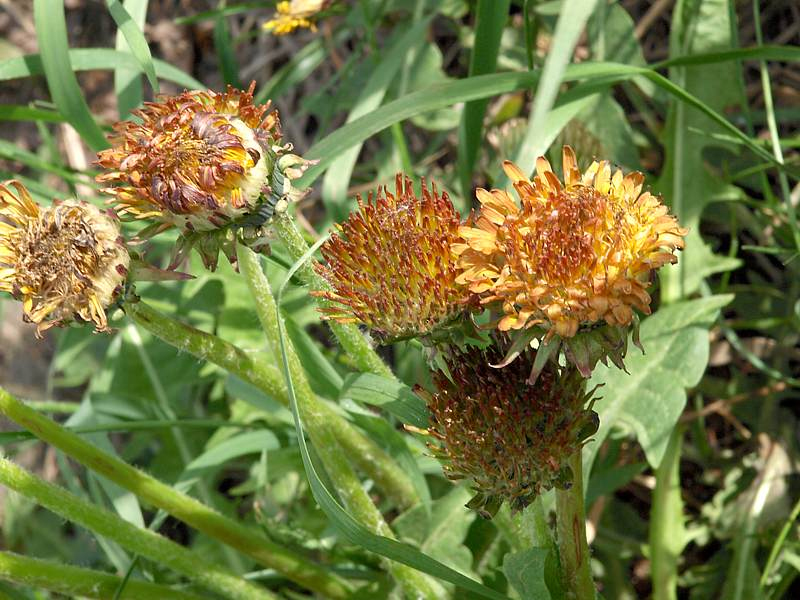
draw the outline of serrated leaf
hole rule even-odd
[[[598,364],[588,386],[603,385],[597,393],[602,398],[595,403],[595,410],[600,414],[600,427],[584,453],[584,460],[588,470],[600,446],[616,423],[630,426],[645,452],[648,462],[653,466],[659,465],[665,452],[669,436],[683,410],[686,400],[686,388],[696,385],[705,370],[709,353],[708,329],[721,308],[732,300],[732,295],[718,295],[691,301],[681,302],[664,307],[642,322],[640,333],[646,355],[632,350],[625,359],[629,374],[615,368]]]

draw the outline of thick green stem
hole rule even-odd
[[[199,330],[157,311],[144,302],[129,301],[125,305],[126,312],[134,321],[167,343],[198,358],[212,363],[252,384],[287,406],[289,402],[285,381],[278,368],[263,361],[214,335]],[[419,502],[419,498],[411,480],[398,464],[378,445],[359,431],[327,404],[318,403],[320,412],[324,414],[329,426],[350,459],[377,484],[399,508],[405,509]]]
[[[391,530],[381,514],[367,494],[337,442],[324,411],[320,410],[323,406],[311,388],[301,363],[288,337],[280,335],[283,325],[279,320],[277,306],[268,281],[263,271],[258,255],[248,248],[240,247],[237,252],[240,268],[255,301],[257,313],[269,343],[275,350],[283,343],[285,347],[289,370],[296,396],[298,409],[314,446],[347,509],[364,525],[375,534],[395,538]],[[386,561],[395,578],[403,587],[407,595],[414,598],[437,598],[438,594],[424,575],[405,565]]]
[[[556,489],[556,506],[558,547],[565,589],[566,597],[575,600],[595,600],[595,590],[590,571],[590,557],[586,534],[581,452],[577,451],[567,462],[572,471],[573,479],[572,486],[566,490]]]
[[[73,598],[81,597],[105,600],[112,598],[122,582],[121,578],[103,572],[55,563],[7,552],[0,552],[0,579],[32,588],[41,588]],[[160,585],[131,579],[127,582],[119,600],[152,600],[156,598],[163,600],[201,600],[201,596]]]
[[[34,434],[40,439],[52,445],[88,468],[100,474],[136,495],[146,502],[163,510],[209,536],[238,550],[263,565],[274,569],[293,581],[307,588],[335,599],[348,597],[351,589],[348,583],[300,555],[274,543],[254,529],[222,515],[199,502],[135,468],[112,455],[108,454],[46,417],[29,408],[0,388],[0,412]]]
[[[342,324],[335,321],[328,321],[331,330],[344,350],[352,359],[359,370],[391,378],[395,377],[391,370],[375,351],[357,326],[353,324]],[[275,217],[274,227],[279,236],[286,246],[293,259],[298,261],[310,248],[298,230],[294,220],[286,212]],[[297,274],[302,281],[316,291],[327,291],[331,289],[330,284],[315,271],[311,263],[306,263],[298,269]],[[328,300],[316,298],[319,307],[327,306]]]
[[[679,425],[671,434],[664,457],[656,472],[656,485],[653,493],[649,534],[651,568],[653,583],[653,600],[675,600],[677,596],[678,560],[685,544],[685,535],[680,487],[679,465],[684,427]]]
[[[6,459],[0,457],[0,483],[50,510],[67,520],[82,526],[96,534],[117,542],[121,546],[154,562],[165,566],[189,578],[203,587],[228,597],[243,600],[265,600],[278,598],[271,593],[254,585],[218,566],[205,560],[199,555],[152,531],[135,526],[103,507],[90,503],[55,485],[44,481]]]

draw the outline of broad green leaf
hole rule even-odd
[[[508,19],[510,0],[478,0],[475,18],[474,42],[470,57],[469,76],[493,73],[496,68],[502,34]],[[483,125],[488,99],[470,101],[466,104],[462,113],[459,130],[458,157],[458,166],[462,195],[467,196],[472,192],[472,172],[478,153],[482,137]]]
[[[70,59],[63,0],[33,0],[34,20],[40,52],[42,66],[51,96],[59,110],[92,149],[96,151],[109,147],[105,135],[95,121],[89,110],[70,63]]]
[[[373,374],[365,373],[361,374],[351,374],[346,378],[341,391],[341,398],[348,398],[357,402],[380,407],[397,417],[404,423],[425,429],[429,424],[429,415],[425,402],[403,383]]]
[[[68,50],[67,54],[72,71],[101,70],[113,70],[121,66],[140,71],[140,67],[136,61],[130,54],[106,48],[80,48]],[[43,60],[39,54],[31,54],[23,56],[0,61],[0,81],[27,77],[44,74]],[[190,89],[201,89],[205,87],[202,83],[168,63],[155,58],[153,62],[157,76]]]
[[[422,551],[465,574],[472,574],[472,553],[464,544],[467,533],[476,516],[476,512],[465,508],[466,504],[474,494],[466,486],[462,485],[454,488],[444,496],[426,506],[419,505],[414,507],[397,517],[393,522],[393,527],[400,537],[418,544]]]
[[[520,600],[551,600],[552,597],[546,583],[545,572],[545,566],[550,550],[546,548],[532,548],[520,552],[507,554],[503,562],[503,570],[509,583],[519,595]]]
[[[276,449],[280,447],[277,437],[271,431],[265,429],[261,430],[243,433],[227,439],[203,452],[189,463],[178,480],[184,484],[195,481],[206,472],[220,468],[228,461],[249,454],[258,454],[264,451]]]
[[[683,410],[686,400],[686,388],[696,385],[705,370],[709,353],[708,328],[715,320],[720,309],[732,300],[731,295],[720,295],[696,300],[681,302],[663,307],[641,323],[640,336],[646,354],[641,353],[631,344],[625,362],[628,372],[598,364],[588,386],[603,385],[596,393],[600,398],[594,406],[600,417],[600,427],[583,454],[587,472],[601,444],[615,425],[626,425],[632,429],[645,452],[648,462],[653,466],[660,465],[671,432]]]

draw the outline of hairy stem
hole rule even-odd
[[[565,586],[566,597],[575,600],[595,600],[595,588],[592,580],[589,561],[590,557],[586,535],[582,465],[582,454],[579,450],[571,456],[568,463],[573,475],[571,488],[564,490],[556,489],[557,540],[563,577]]]
[[[6,459],[0,457],[0,482],[7,487],[31,499],[67,520],[82,526],[96,534],[117,542],[121,546],[154,562],[165,566],[183,575],[210,590],[240,600],[265,600],[278,598],[273,594],[250,583],[230,572],[204,559],[199,555],[152,531],[135,526],[103,507],[88,502],[53,484],[46,482]]]
[[[391,370],[375,351],[355,324],[343,324],[333,321],[328,321],[328,325],[341,346],[352,359],[359,370],[394,379],[395,377]],[[279,236],[286,246],[293,259],[298,261],[310,248],[297,228],[294,220],[286,212],[275,217],[274,227]],[[298,269],[297,274],[304,283],[317,291],[327,291],[331,289],[327,281],[318,274],[309,262]],[[317,304],[321,307],[327,306],[328,300],[316,298]]]
[[[119,577],[98,571],[60,564],[7,552],[0,552],[0,579],[33,588],[40,588],[59,593],[67,597],[81,597],[105,600],[112,598],[123,580]],[[155,598],[166,600],[201,600],[201,596],[164,586],[142,581],[128,580],[119,600],[151,600]]]
[[[278,368],[265,362],[216,336],[199,330],[157,311],[144,302],[129,301],[125,305],[126,312],[136,323],[167,343],[198,358],[212,363],[254,385],[287,407],[289,402],[285,382]],[[419,502],[419,498],[411,480],[391,456],[334,410],[327,404],[319,402],[318,407],[345,452],[360,470],[367,474],[399,508],[405,509]]]
[[[0,387],[0,412],[34,434],[40,439],[52,445],[83,465],[133,493],[146,502],[163,510],[209,536],[238,550],[263,565],[274,569],[293,581],[307,588],[335,599],[346,598],[351,590],[349,584],[301,555],[275,544],[255,529],[224,516],[199,502],[98,448],[46,417],[27,407]]]
[[[289,371],[295,391],[299,411],[313,445],[347,509],[364,525],[374,533],[386,537],[395,538],[391,530],[381,514],[367,494],[338,444],[324,412],[319,409],[322,405],[311,388],[301,363],[288,337],[281,335],[280,330],[283,325],[279,320],[277,306],[268,281],[263,271],[258,255],[248,248],[241,246],[238,250],[239,264],[255,302],[258,316],[268,340],[274,349],[280,348],[282,342],[285,346]],[[387,565],[397,581],[403,586],[407,596],[415,598],[437,598],[437,593],[424,575],[405,565],[387,561]]]

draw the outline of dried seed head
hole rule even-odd
[[[77,318],[94,324],[97,331],[108,331],[106,310],[123,290],[130,261],[116,220],[93,205],[80,201],[55,202],[51,207],[40,208],[32,199],[23,185],[17,181],[9,181],[0,187],[0,290],[8,292],[16,299],[22,301],[25,319],[37,325],[37,336],[52,326],[61,326]]]
[[[435,394],[417,391],[426,400],[431,413],[431,432],[438,441],[430,444],[433,453],[442,460],[445,473],[451,479],[471,479],[476,495],[468,505],[490,518],[505,500],[513,510],[521,510],[539,494],[555,486],[566,487],[573,481],[565,461],[575,452],[579,451],[586,439],[596,431],[597,416],[587,405],[591,395],[584,391],[582,377],[572,369],[560,370],[548,363],[535,385],[526,383],[536,354],[528,351],[516,361],[500,370],[491,366],[502,358],[502,353],[494,347],[484,351],[472,346],[464,352],[454,353],[446,360],[450,376],[441,371],[434,372]]]
[[[358,197],[359,208],[343,223],[337,226],[338,232],[321,247],[326,265],[317,265],[318,271],[333,288],[316,294],[330,302],[323,310],[326,317],[345,323],[362,323],[385,341],[428,334],[452,320],[464,310],[470,297],[467,287],[455,285],[456,267],[449,248],[458,241],[459,216],[446,193],[439,194],[434,184],[430,191],[423,180],[421,198],[414,192],[411,180],[398,174],[394,194],[384,187],[364,202]]]
[[[650,296],[646,291],[653,272],[665,264],[678,261],[673,251],[683,247],[685,232],[658,199],[647,192],[642,193],[643,175],[637,172],[624,176],[619,169],[612,175],[608,162],[595,162],[581,175],[573,150],[566,145],[563,150],[564,182],[559,181],[547,160],[540,156],[537,162],[537,174],[531,182],[512,162],[503,165],[521,201],[518,207],[505,191],[478,190],[481,211],[474,225],[462,227],[460,232],[467,242],[454,246],[461,272],[457,280],[481,296],[483,304],[497,305],[505,316],[497,323],[501,331],[519,330],[539,324],[547,330],[547,337],[573,338],[580,328],[602,322],[611,326],[628,326],[634,319],[633,308],[649,315]]]

